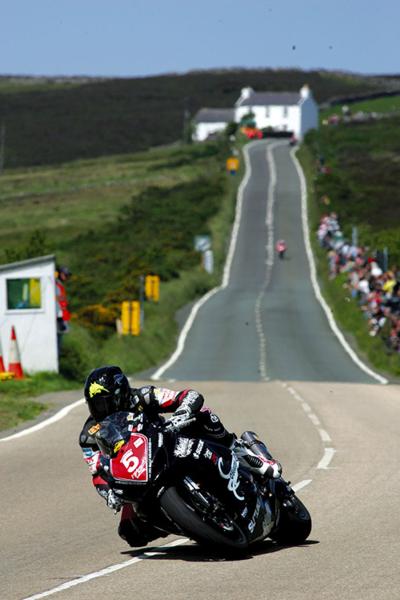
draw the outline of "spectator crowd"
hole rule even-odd
[[[346,283],[344,284],[350,295],[358,304],[366,320],[369,336],[381,336],[389,352],[400,352],[400,272],[395,265],[388,271],[375,254],[366,247],[360,246],[345,239],[339,225],[337,214],[332,212],[321,217],[317,233],[319,243],[327,252],[329,268],[329,276],[331,280],[341,273],[346,273]]]

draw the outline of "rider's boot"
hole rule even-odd
[[[267,448],[258,438],[255,433],[246,430],[242,435],[240,440],[236,439],[233,442],[231,448],[241,464],[254,473],[266,478],[271,478],[275,479],[280,477],[282,470],[280,463],[273,459]]]
[[[145,546],[150,542],[159,537],[165,537],[169,534],[162,531],[148,524],[139,518],[131,504],[125,504],[122,509],[120,524],[119,523],[118,532],[119,536],[127,542],[132,547],[140,547]]]

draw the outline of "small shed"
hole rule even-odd
[[[57,330],[56,319],[55,256],[49,255],[22,261],[0,265],[0,337],[4,363],[8,369],[8,357],[12,327],[14,326],[23,370],[29,373],[44,371],[58,372]]]
[[[201,108],[194,117],[195,131],[193,137],[194,141],[203,141],[214,134],[223,131],[226,127],[228,123],[234,121],[235,117],[235,113],[234,109],[220,108]]]

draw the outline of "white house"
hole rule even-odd
[[[58,361],[56,319],[55,256],[45,256],[28,260],[8,264],[0,265],[0,338],[5,366],[8,369],[8,358],[11,334],[11,327],[15,328],[18,348],[20,353],[21,362],[24,372],[33,373],[43,371],[58,371]]]
[[[260,129],[270,128],[278,133],[286,131],[294,134],[298,140],[302,140],[308,130],[318,128],[318,106],[313,97],[309,87],[305,84],[298,92],[256,92],[250,87],[243,88],[240,96],[235,105],[233,119],[229,109],[201,109],[195,117],[196,131],[194,139],[200,141],[206,139],[210,133],[223,130],[228,122],[233,120],[238,123],[246,114],[253,113],[256,126]],[[212,129],[213,118],[218,116],[218,128]]]
[[[199,110],[194,119],[195,129],[193,136],[194,141],[204,141],[210,136],[224,130],[227,124],[235,120],[235,110],[223,108],[219,109],[204,108]]]
[[[307,131],[318,127],[318,106],[313,97],[309,87],[305,84],[299,92],[256,92],[250,87],[242,89],[241,95],[235,104],[235,121],[239,123],[244,116],[250,112],[254,114],[254,119],[257,127],[261,129],[270,128],[276,131],[287,131],[292,133],[301,141]]]

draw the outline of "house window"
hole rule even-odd
[[[288,116],[288,108],[289,107],[285,106],[283,108],[283,118],[287,118]]]
[[[265,117],[268,118],[270,117],[270,108],[268,105],[265,109]]]
[[[23,279],[7,279],[6,286],[7,284],[7,310],[33,309],[41,308],[41,295],[40,278],[25,278]]]

